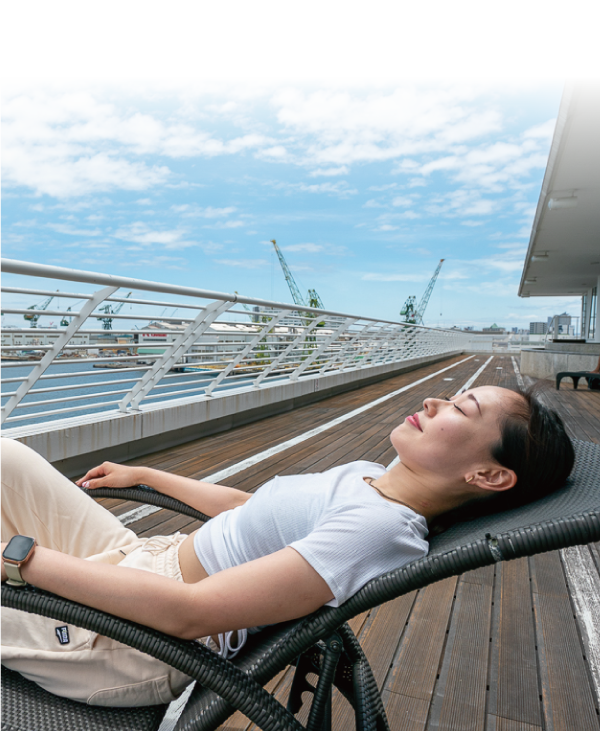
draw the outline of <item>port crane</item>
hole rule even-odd
[[[422,297],[417,307],[415,307],[416,296],[409,296],[404,304],[400,314],[405,322],[413,324],[423,324],[423,316],[427,307],[430,297],[445,259],[441,259]]]
[[[37,324],[40,317],[43,311],[46,310],[54,298],[54,296],[51,296],[45,300],[41,304],[33,305],[27,308],[28,310],[32,310],[32,312],[23,315],[24,319],[30,322],[30,328],[37,328]]]
[[[275,239],[271,240],[272,245],[273,244],[294,302],[296,305],[305,306],[323,309],[324,305],[315,289],[309,289],[306,301],[303,298],[283,255],[278,246]]]
[[[125,303],[121,302],[114,309],[109,302],[102,307],[100,307],[98,311],[106,313],[104,317],[98,317],[95,319],[102,321],[102,328],[105,330],[112,330],[112,316],[118,314],[121,310]],[[131,290],[125,298],[129,298],[132,293]]]

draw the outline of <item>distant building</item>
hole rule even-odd
[[[529,334],[539,335],[543,335],[547,333],[548,328],[548,324],[544,322],[530,322],[529,327]]]
[[[505,333],[505,328],[499,326],[495,323],[488,327],[483,327],[482,332],[486,333],[490,333],[501,334]]]

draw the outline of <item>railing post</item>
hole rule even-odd
[[[66,329],[57,339],[41,360],[33,369],[4,407],[0,419],[0,424],[4,422],[52,363],[55,358],[98,305],[120,288],[109,286],[95,292],[91,298],[86,302],[78,313],[74,315],[72,320]]]
[[[366,356],[363,354],[370,352],[370,351],[380,329],[375,330],[376,324],[374,325],[370,325],[367,329],[367,339],[362,343],[360,347],[359,354],[354,356],[361,359],[360,368],[364,367],[364,360]]]
[[[287,355],[290,352],[303,340],[305,339],[306,335],[318,325],[317,319],[314,319],[308,326],[299,333],[296,337],[272,362],[259,376],[253,384],[256,389],[260,384]]]
[[[304,370],[311,364],[317,360],[319,356],[339,334],[356,322],[358,318],[346,318],[339,327],[332,332],[315,351],[312,352],[310,357],[307,357],[288,378],[292,381],[297,380]]]
[[[146,372],[119,404],[119,408],[123,412],[127,411],[127,406],[130,402],[132,410],[139,410],[139,405],[142,400],[171,367],[210,326],[217,317],[233,305],[234,301],[218,301],[210,304],[191,322],[183,333],[176,338],[160,359],[157,360],[152,368]]]
[[[364,336],[365,331],[368,331],[371,325],[367,324],[362,327],[347,343],[340,351],[337,357],[340,359],[340,363],[337,369],[341,371],[345,368],[349,359],[353,357],[352,349],[357,341]],[[329,369],[334,367],[330,362],[326,362],[320,370],[318,375],[321,375]]]
[[[205,396],[210,396],[213,390],[235,367],[279,322],[287,312],[281,310],[279,314],[263,327],[258,334],[236,357],[219,375],[210,385],[205,391]]]

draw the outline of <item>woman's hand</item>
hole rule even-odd
[[[75,482],[79,486],[88,489],[93,489],[101,487],[120,488],[135,486],[142,482],[141,475],[141,468],[131,467],[108,462],[104,463],[88,471],[85,476]]]

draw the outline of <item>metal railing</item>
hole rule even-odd
[[[7,283],[3,288],[3,319],[11,321],[2,333],[2,423],[14,426],[74,417],[92,422],[101,412],[125,413],[157,408],[176,399],[211,399],[235,389],[257,389],[316,376],[325,377],[345,371],[375,367],[465,349],[470,337],[465,333],[314,309],[212,291],[11,260],[1,260]],[[32,309],[31,301],[52,297],[62,304],[55,309]],[[22,327],[22,316],[38,326]],[[39,280],[52,280],[52,288],[40,286]],[[108,321],[111,329],[101,329],[98,323]],[[62,325],[50,326],[59,319]]]

